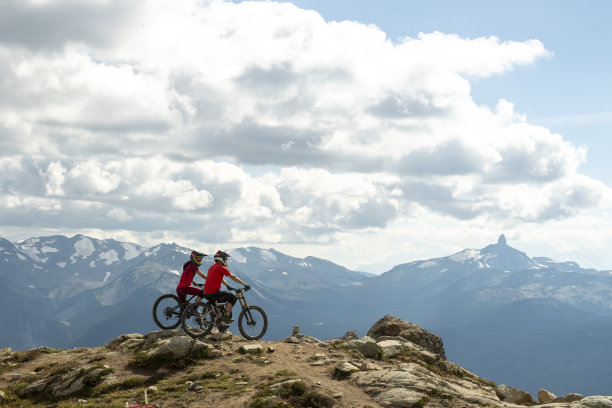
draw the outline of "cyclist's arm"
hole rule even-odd
[[[236,282],[242,284],[240,285],[246,286],[246,283],[245,283],[239,278],[237,276],[230,273],[229,277]]]
[[[200,270],[197,270],[196,273],[205,280],[206,280],[207,276],[208,275],[203,274]]]

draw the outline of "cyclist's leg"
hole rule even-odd
[[[197,296],[196,298],[196,302],[199,302],[203,296],[203,292],[202,289],[196,287],[190,286],[180,286],[182,287],[177,287],[177,294],[179,294],[179,300],[180,298],[182,303],[185,303],[186,299],[186,295],[193,295]]]
[[[224,320],[228,322],[232,322],[232,306],[236,303],[237,299],[235,295],[229,292],[220,292],[219,297],[218,295],[217,301],[221,302],[225,302],[225,309]]]

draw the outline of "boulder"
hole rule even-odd
[[[347,347],[356,349],[358,351],[365,357],[373,358],[377,358],[379,350],[378,346],[376,342],[373,338],[367,336],[360,339],[347,341]]]
[[[375,399],[378,403],[385,407],[409,408],[418,406],[419,402],[423,399],[424,395],[418,392],[404,388],[389,388],[377,395]]]
[[[24,393],[29,395],[41,393],[45,388],[47,385],[49,381],[46,379],[42,379],[34,382],[30,384],[24,389]]]
[[[358,367],[346,361],[342,361],[336,365],[335,370],[334,368],[333,378],[341,380],[349,377],[352,373],[360,371]]]
[[[439,355],[442,359],[446,359],[445,351],[443,345],[442,339],[438,336],[424,329],[417,325],[400,319],[390,315],[386,315],[375,323],[366,335],[377,339],[384,336],[398,336],[424,348],[424,349]]]
[[[556,395],[546,390],[542,389],[540,389],[538,393],[538,402],[542,404],[547,403],[557,398]]]
[[[501,401],[517,404],[528,404],[534,402],[532,397],[529,393],[519,389],[514,388],[505,384],[500,384],[495,387],[495,392]]]
[[[612,396],[589,396],[591,397],[586,397],[580,400],[576,405],[572,404],[572,408],[612,408]]]
[[[573,402],[582,400],[584,397],[583,395],[575,393],[570,393],[560,397],[556,398],[550,402],[552,402],[556,403],[561,402]]]
[[[393,357],[402,353],[403,349],[402,345],[399,341],[395,340],[383,340],[385,341],[378,342],[377,345],[378,348],[382,354],[383,357],[388,358]]]
[[[87,388],[94,386],[103,380],[103,379],[111,370],[105,367],[91,366],[85,366],[77,370],[72,370],[61,377],[58,381],[51,384],[49,386],[51,392],[54,396],[65,397],[78,393]]]
[[[187,355],[190,351],[194,342],[194,340],[189,337],[181,336],[183,337],[175,337],[168,340],[164,340],[160,342],[158,347],[149,351],[147,355],[169,354],[179,358]]]

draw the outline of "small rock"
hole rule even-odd
[[[240,352],[247,353],[258,353],[262,351],[263,350],[261,345],[259,344],[250,344],[246,345],[242,345],[240,348]]]
[[[213,340],[220,341],[230,339],[232,338],[232,334],[228,331],[224,331],[226,332],[215,332],[208,335],[208,339],[209,338]]]
[[[358,336],[356,331],[348,331],[350,332],[346,332],[344,336],[343,335],[342,340],[347,341],[351,340],[358,339]]]
[[[363,371],[374,371],[381,370],[384,368],[380,366],[369,362],[365,362],[360,365],[360,369]]]
[[[22,375],[18,373],[14,373],[13,375],[12,373],[11,379],[12,377],[12,381],[14,381],[19,379],[23,376]]]
[[[192,382],[188,387],[188,390],[193,391],[198,391],[198,386],[200,390],[201,388],[202,390],[202,381],[194,381],[196,382]]]
[[[269,390],[273,392],[277,391],[282,387],[285,385],[289,385],[303,381],[300,379],[291,379],[293,380],[289,380],[278,383],[273,384],[269,386]]]
[[[267,352],[269,353],[273,353],[275,350],[276,349],[272,346],[268,346],[267,348]]]
[[[157,386],[153,385],[146,388],[146,389],[148,393],[154,393],[158,392],[158,390]]]

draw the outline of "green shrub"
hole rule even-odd
[[[414,407],[422,408],[426,406],[426,405],[429,401],[429,398],[425,396],[418,401],[414,404]]]
[[[279,408],[283,407],[304,408],[326,408],[333,407],[335,400],[317,393],[316,391],[307,389],[306,385],[302,380],[294,383],[283,385],[278,391],[274,392],[267,387],[258,393],[253,400],[248,406],[248,408]]]
[[[148,354],[145,352],[141,352],[134,355],[131,359],[128,364],[129,366],[147,369],[154,370],[177,363],[178,359],[174,355],[170,353]]]

